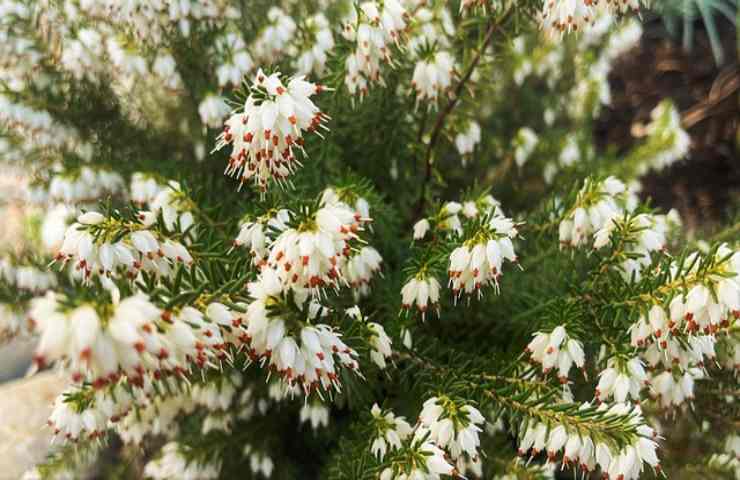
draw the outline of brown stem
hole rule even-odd
[[[510,8],[498,21],[491,19],[482,44],[475,56],[457,85],[453,94],[450,100],[445,107],[439,114],[433,128],[429,143],[425,155],[425,163],[426,169],[416,210],[416,217],[420,216],[424,209],[426,200],[426,190],[432,174],[432,154],[435,146],[443,129],[446,119],[458,103],[461,97],[464,87],[471,77],[475,69],[479,64],[483,54],[493,38],[493,34],[497,30],[499,26],[505,22],[514,10]]]

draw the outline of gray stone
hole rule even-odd
[[[29,378],[20,379],[0,385],[0,480],[13,480],[18,478],[29,468],[43,460],[49,451],[52,431],[45,425],[55,400],[67,383],[57,373],[46,371]]]
[[[0,346],[0,388],[3,382],[8,381],[22,376],[30,366],[34,348],[35,348],[36,341],[32,339],[16,338],[5,345]]]

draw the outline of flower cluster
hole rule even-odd
[[[56,286],[57,284],[57,279],[52,273],[41,270],[33,266],[16,264],[8,259],[0,257],[0,279],[9,285],[12,285],[23,291],[38,293],[42,293]]]
[[[319,209],[313,217],[312,225],[307,225],[297,228],[290,228],[281,233],[272,244],[270,253],[267,259],[267,266],[275,271],[282,284],[298,290],[310,289],[317,292],[320,287],[331,286],[338,289],[338,282],[342,278],[343,266],[350,252],[349,242],[356,239],[361,224],[353,212],[345,208],[330,206],[326,206]]]
[[[122,272],[133,279],[140,270],[152,272],[168,277],[172,272],[174,263],[192,264],[193,259],[187,248],[180,243],[169,239],[159,240],[157,235],[140,224],[124,225],[114,219],[109,219],[97,212],[86,212],[78,217],[76,222],[69,226],[65,234],[63,242],[54,260],[65,263],[73,260],[74,268],[73,273],[85,282],[89,282],[94,275],[99,275],[103,278],[110,277]],[[125,235],[114,235],[113,230],[122,231]]]
[[[124,191],[124,181],[120,174],[110,170],[99,168],[95,169],[85,166],[76,171],[65,173],[60,172],[52,177],[48,187],[48,196],[50,200],[73,205],[88,204],[106,196],[114,196],[121,195]]]
[[[329,187],[322,192],[320,202],[323,205],[345,207],[353,211],[358,220],[366,224],[370,219],[370,206],[367,200],[355,192],[350,188],[342,188],[340,189]]]
[[[517,258],[512,241],[518,234],[515,223],[496,209],[494,213],[485,217],[478,232],[450,253],[448,272],[452,291],[455,296],[477,292],[479,297],[482,295],[482,288],[493,284],[498,292],[498,282],[503,273],[503,261],[517,263]]]
[[[477,216],[478,212],[478,208],[474,202],[466,202],[465,206],[456,201],[451,201],[444,204],[434,218],[430,219],[435,223],[434,228],[442,231],[455,233],[459,235],[462,234],[462,224],[459,214],[461,213],[467,218],[473,218]],[[429,219],[425,218],[417,222],[414,226],[414,239],[419,240],[424,239],[432,226]],[[498,206],[498,202],[489,195],[485,197],[482,203],[485,204],[485,213]]]
[[[451,45],[450,39],[455,35],[455,27],[450,9],[440,4],[432,5],[427,2],[417,2],[409,12],[408,40],[406,46],[409,51],[417,57],[430,53],[435,48],[449,49]]]
[[[50,291],[46,296],[35,299],[29,315],[41,337],[34,358],[36,364],[41,367],[59,359],[64,361],[75,382],[90,381],[97,389],[125,375],[133,385],[143,385],[145,375],[182,374],[190,370],[193,364],[202,367],[206,366],[210,356],[218,354],[225,344],[218,324],[206,319],[202,313],[191,307],[185,307],[175,313],[161,310],[152,304],[144,294],[138,294],[110,304],[83,304],[71,309],[62,309],[65,298]],[[230,327],[232,323],[229,316],[221,325]]]
[[[221,470],[220,462],[201,462],[188,459],[183,452],[183,447],[176,442],[170,442],[162,447],[159,457],[147,463],[144,469],[144,475],[155,480],[164,480],[174,478],[178,478],[190,480],[205,480],[218,478]]]
[[[403,287],[401,292],[402,298],[402,307],[408,311],[414,304],[423,317],[424,317],[430,306],[439,313],[439,300],[440,284],[434,276],[428,276],[423,273],[418,273],[415,277],[409,280]]]
[[[648,213],[619,179],[588,180],[577,195],[562,197],[563,185],[592,167],[608,173],[591,144],[594,115],[610,100],[609,73],[616,59],[636,43],[642,32],[635,20],[616,25],[615,14],[642,6],[641,0],[544,0],[541,21],[547,31],[586,30],[580,37],[554,43],[528,28],[521,2],[458,1],[412,0],[232,2],[225,0],[73,0],[28,6],[25,0],[0,0],[0,158],[31,164],[29,176],[44,185],[30,195],[46,209],[41,235],[69,276],[0,263],[0,337],[25,322],[38,337],[36,369],[54,364],[73,380],[55,404],[48,424],[57,438],[81,442],[61,452],[82,451],[112,430],[143,459],[147,478],[217,479],[237,464],[254,477],[284,476],[313,470],[377,476],[382,480],[434,480],[482,476],[482,458],[502,455],[481,438],[484,428],[517,431],[521,455],[547,453],[549,467],[511,464],[511,470],[597,469],[613,480],[631,480],[657,463],[655,431],[644,424],[639,402],[672,409],[692,401],[710,362],[739,368],[740,256],[727,245],[704,255],[670,257],[672,217]],[[634,175],[684,158],[691,144],[674,107],[661,102],[647,126],[632,129],[644,142],[628,153],[622,171]],[[396,290],[405,311],[440,311],[444,270],[455,301],[498,288],[502,273],[526,251],[535,268],[512,277],[507,296],[414,328],[415,351],[408,317],[387,318]],[[234,192],[219,196],[220,177],[203,161],[217,134],[215,150],[223,150],[226,174],[262,193],[234,208]],[[572,401],[569,376],[574,365],[585,373],[586,351],[599,375],[592,404],[551,403],[558,392]],[[361,435],[343,435],[342,453],[368,447],[357,457],[315,450],[291,460],[286,448],[311,436],[333,438],[351,426]],[[456,149],[464,163],[474,155],[502,159],[499,165],[476,165],[475,182],[459,201],[433,201],[462,186],[466,175],[449,169]],[[412,394],[427,398],[415,423],[377,405],[408,404],[396,380],[412,379]],[[296,179],[298,170],[329,121],[317,98],[340,117],[335,132],[321,143],[321,156]],[[455,334],[455,329],[488,315],[504,321],[506,335]],[[541,325],[525,349],[535,366],[523,366],[510,347],[534,326]],[[390,87],[373,105],[353,106],[372,86]],[[560,246],[588,248],[551,255],[552,226],[559,224]],[[484,189],[490,186],[520,209],[510,214]],[[308,74],[342,90],[326,100]],[[369,292],[382,268],[390,268],[384,288]],[[400,231],[409,219],[416,219],[410,246],[397,244],[412,233]],[[110,218],[88,208],[106,196]],[[384,202],[373,225],[367,198]],[[436,116],[427,111],[453,93],[456,97]],[[476,342],[486,342],[487,359],[473,359]],[[561,388],[535,378],[542,373],[559,377]],[[527,292],[528,276],[537,274],[542,287]],[[477,402],[499,420],[487,426]],[[336,396],[341,412],[318,401]],[[290,421],[301,425],[283,446]],[[240,441],[250,435],[235,448],[222,448],[229,436]],[[411,94],[428,108],[408,109]],[[339,183],[311,200],[327,180]],[[277,67],[295,70],[295,78],[276,72]],[[363,370],[372,384],[358,389]],[[130,199],[138,207],[132,216],[124,206]],[[511,30],[525,32],[510,44]],[[485,364],[505,367],[487,374]],[[123,180],[133,173],[128,195]],[[491,136],[481,143],[483,125]],[[244,103],[232,111],[233,97]]]
[[[283,314],[276,310],[280,305],[286,310],[292,307],[286,301],[281,282],[276,272],[271,269],[264,269],[257,281],[249,284],[248,288],[253,301],[249,305],[245,316],[246,324],[245,339],[249,346],[250,356],[263,365],[267,362],[286,383],[300,385],[306,394],[319,388],[326,391],[340,389],[339,368],[345,368],[357,371],[359,367],[356,359],[357,353],[342,341],[338,332],[328,325],[318,322],[322,316],[327,314],[326,309],[317,303],[310,303],[306,306],[297,307],[297,311],[287,311]]]
[[[630,10],[637,11],[640,6],[640,0],[545,0],[542,15],[542,21],[544,29],[560,32],[582,31],[588,27],[599,15],[624,13]]]
[[[101,69],[101,64],[105,54],[105,44],[103,36],[99,31],[89,28],[83,28],[78,31],[76,37],[72,37],[65,43],[60,60],[63,68],[72,74],[75,78],[79,79],[86,78],[93,82],[97,81]]]
[[[164,84],[167,89],[176,90],[182,87],[182,79],[177,70],[177,63],[173,56],[167,52],[162,52],[156,57],[152,66],[152,71]]]
[[[234,245],[249,247],[255,264],[261,268],[273,270],[282,285],[302,295],[320,293],[325,286],[337,289],[347,284],[359,295],[367,293],[369,281],[379,270],[382,259],[375,248],[367,246],[357,249],[353,246],[360,241],[359,234],[370,221],[367,203],[362,199],[358,200],[358,207],[353,207],[325,193],[316,212],[303,212],[301,221],[292,222],[299,216],[284,209],[244,224]]]
[[[583,30],[585,26],[593,22],[594,14],[591,7],[592,1],[580,0],[569,1],[565,0],[546,0],[544,3],[544,8],[542,12],[542,20],[544,28],[559,31]]]
[[[140,385],[129,384],[123,379],[100,388],[91,389],[83,385],[68,389],[58,397],[48,423],[56,436],[63,436],[65,440],[74,441],[84,438],[95,439],[111,428],[116,431],[126,443],[140,445],[145,435],[163,435],[170,438],[177,430],[177,417],[183,413],[190,414],[197,408],[203,408],[208,414],[203,418],[202,429],[204,435],[212,430],[228,431],[236,419],[248,419],[255,405],[251,402],[250,389],[244,389],[238,398],[235,389],[242,385],[241,377],[232,375],[204,384],[198,384],[188,389],[187,384],[172,376],[160,378],[146,377]],[[131,390],[130,385],[138,387]]]
[[[169,437],[178,431],[176,420],[177,416],[184,412],[191,413],[196,406],[188,396],[180,394],[172,396],[148,398],[144,401],[136,404],[130,409],[128,414],[118,421],[108,423],[113,427],[124,443],[131,445],[141,445],[146,435],[165,435]],[[87,407],[96,408],[96,404]]]
[[[98,2],[85,3],[79,7],[88,15],[98,18],[110,18],[111,22],[127,25],[136,36],[158,45],[166,39],[166,31],[174,27],[184,37],[189,37],[193,27],[202,22],[206,24],[221,25],[225,20],[239,18],[239,11],[227,1],[221,0],[209,0],[205,1],[185,0],[174,2],[159,2],[155,3],[145,2],[138,3],[133,6],[120,4],[114,0],[102,0]]]
[[[295,61],[296,70],[299,75],[308,75],[312,73],[320,75],[324,73],[329,52],[334,48],[334,37],[328,21],[323,14],[317,13],[306,20],[305,25],[306,30],[311,34],[313,40],[312,44],[307,46],[297,57]]]
[[[282,77],[279,72],[267,75],[260,69],[255,76],[250,87],[250,94],[246,100],[242,111],[234,112],[225,123],[224,130],[219,136],[216,148],[220,149],[228,145],[232,147],[229,163],[226,169],[227,174],[239,179],[241,184],[250,179],[263,191],[267,189],[269,181],[284,182],[300,163],[293,153],[296,147],[303,151],[303,131],[313,132],[322,126],[327,118],[312,101],[310,97],[321,92],[322,87],[298,77],[288,79],[287,86],[283,84]]]
[[[716,262],[715,268],[700,281],[696,281],[685,293],[676,295],[670,302],[667,311],[659,305],[653,305],[646,316],[642,316],[633,328],[633,342],[638,345],[648,342],[655,342],[662,348],[668,348],[669,337],[682,331],[691,334],[715,335],[720,328],[725,328],[740,315],[740,284],[737,279],[740,272],[740,254],[723,244],[710,259]],[[698,254],[692,254],[687,259],[693,267],[687,271],[683,272],[684,276],[696,276],[698,272]]]
[[[253,69],[254,63],[248,51],[245,43],[243,39],[239,34],[232,32],[227,32],[223,36],[218,38],[214,46],[215,56],[228,60],[218,66],[216,70],[219,86],[226,86],[230,85],[236,87],[240,85],[243,77]]]
[[[179,183],[174,181],[170,181],[159,189],[158,193],[149,201],[149,211],[142,211],[138,213],[139,218],[145,226],[150,226],[155,223],[157,217],[161,215],[165,226],[167,230],[172,231],[188,232],[191,236],[195,236],[196,231],[194,214],[190,210],[184,193]]]
[[[370,356],[371,359],[379,368],[384,369],[386,368],[386,359],[392,355],[392,340],[386,333],[382,325],[374,322],[368,322],[367,326],[369,333],[369,338],[368,343],[371,347]]]
[[[160,192],[164,190],[166,187],[158,182],[156,178],[143,172],[136,172],[132,175],[129,189],[130,193],[130,198],[137,206],[141,207],[152,202]]]
[[[633,48],[640,40],[643,31],[638,20],[616,23],[611,14],[601,8],[594,25],[587,30],[579,43],[584,49],[596,44],[602,43],[606,36],[606,44],[593,64],[585,68],[576,69],[576,83],[569,93],[568,98],[568,112],[573,119],[581,119],[597,115],[602,105],[608,105],[611,101],[611,91],[608,77],[613,64],[616,58]]]
[[[391,410],[381,410],[376,403],[372,408],[372,443],[370,447],[371,452],[380,462],[389,464],[380,474],[381,479],[391,480],[395,479],[416,478],[426,480],[439,480],[441,475],[462,475],[468,470],[480,473],[481,467],[478,452],[480,444],[479,435],[484,419],[477,409],[464,403],[455,401],[445,396],[431,398],[425,402],[417,423],[413,428],[403,417],[396,416]]]
[[[372,454],[382,461],[389,450],[391,451],[400,449],[403,441],[407,439],[413,433],[413,429],[404,417],[397,416],[390,410],[381,410],[377,404],[374,404],[371,410],[372,420],[374,432],[373,437],[374,439],[371,446],[371,450]]]
[[[235,247],[241,247],[248,248],[252,257],[252,263],[257,266],[261,267],[265,265],[267,256],[269,252],[268,247],[272,240],[267,236],[269,232],[279,232],[289,229],[288,225],[290,221],[290,212],[286,209],[281,209],[272,215],[268,215],[251,221],[246,221],[242,224],[238,235],[233,243]]]
[[[423,408],[419,416],[420,425],[415,432],[416,438],[426,438],[427,434],[430,441],[447,452],[452,460],[457,462],[457,471],[465,472],[466,459],[477,459],[480,445],[479,433],[485,420],[481,414],[475,407],[465,404],[461,405],[457,402],[445,396],[431,398],[424,402]]]
[[[611,358],[607,364],[607,368],[601,371],[599,375],[600,378],[595,391],[595,397],[598,402],[607,400],[613,395],[615,401],[619,403],[624,403],[631,396],[634,401],[640,401],[640,392],[643,387],[649,383],[648,378],[642,363],[639,358],[632,358],[626,361],[622,361],[616,358]]]
[[[210,128],[218,128],[224,119],[229,115],[230,109],[224,98],[218,95],[210,93],[206,95],[200,103],[198,107],[198,113],[203,124]]]
[[[266,453],[258,451],[249,444],[245,444],[243,451],[243,455],[249,458],[249,464],[251,472],[256,475],[261,475],[265,478],[270,478],[275,467],[274,461]]]
[[[647,139],[646,143],[638,148],[634,155],[640,159],[637,170],[638,174],[643,174],[649,169],[660,171],[686,156],[689,151],[691,140],[689,134],[681,127],[681,117],[673,103],[667,100],[658,104],[650,113],[651,121],[645,128]]]
[[[55,437],[60,436],[65,440],[74,442],[83,437],[90,439],[100,437],[114,424],[127,415],[129,411],[138,399],[131,394],[121,383],[117,382],[110,385],[109,389],[96,389],[92,394],[92,398],[84,400],[88,407],[80,411],[76,405],[87,395],[84,390],[74,387],[67,389],[55,399],[52,412],[47,422]]]
[[[309,422],[313,430],[317,430],[322,427],[327,427],[329,423],[329,408],[324,404],[317,402],[307,403],[303,405],[299,413],[299,419],[301,424]]]
[[[704,369],[707,359],[712,360],[716,358],[716,345],[721,331],[732,328],[740,316],[740,286],[737,275],[740,270],[740,255],[725,245],[721,245],[713,255],[705,257],[704,262],[708,262],[708,269],[700,275],[700,256],[695,253],[687,257],[685,262],[688,267],[678,275],[678,266],[674,265],[672,277],[676,279],[660,287],[657,296],[644,306],[643,312],[630,328],[631,345],[639,349],[642,358],[649,368],[648,378],[652,386],[650,393],[662,407],[675,407],[694,397],[694,381],[705,377]]]
[[[135,390],[136,400],[129,413],[119,421],[109,423],[127,444],[140,445],[145,435],[160,435],[171,439],[178,431],[177,417],[183,414],[189,414],[200,407],[209,413],[202,425],[202,430],[214,429],[227,430],[232,419],[230,413],[238,409],[238,418],[244,418],[252,407],[245,395],[237,399],[235,393],[235,388],[241,385],[240,377],[233,375],[207,384],[199,384],[188,390],[183,382],[178,383],[173,381],[174,377],[167,377],[158,381],[158,387],[164,384],[167,394],[161,396],[161,390],[155,389],[155,382],[147,380],[142,387]],[[243,393],[250,393],[247,388]]]
[[[598,437],[593,438],[589,433],[572,430],[563,425],[549,425],[534,419],[525,419],[521,426],[518,452],[521,457],[530,452],[532,458],[545,450],[551,461],[563,450],[563,465],[579,465],[584,472],[592,472],[598,465],[606,476],[613,479],[636,480],[643,471],[645,463],[659,472],[660,467],[656,452],[657,444],[654,440],[658,437],[652,428],[644,424],[641,410],[637,406],[633,407],[628,404],[615,404],[609,408],[605,403],[596,408],[586,403],[581,406],[580,412],[597,412],[618,418],[627,416],[629,424],[635,428],[637,434],[632,436],[630,443],[615,452],[614,446],[600,441]]]
[[[9,96],[0,95],[0,124],[7,128],[11,132],[15,132],[29,142],[22,148],[21,153],[30,153],[38,149],[48,148],[75,153],[83,159],[89,159],[92,152],[91,145],[82,141],[78,132],[74,128],[56,121],[47,111],[37,110],[25,105],[14,102]]]
[[[518,236],[517,224],[511,219],[505,216],[500,207],[500,203],[490,195],[485,194],[474,200],[469,200],[462,203],[452,201],[444,204],[434,216],[420,220],[413,226],[413,236],[415,241],[422,241],[433,246],[442,239],[447,239],[458,245],[464,235],[463,244],[450,251],[447,267],[449,283],[455,298],[476,292],[481,296],[483,287],[494,285],[497,289],[504,262],[517,262],[517,258],[512,240]],[[414,266],[413,272],[402,288],[402,308],[408,310],[414,305],[424,315],[430,306],[439,312],[439,305],[440,284],[433,272],[444,267],[433,258]]]
[[[455,468],[450,464],[445,455],[444,451],[429,441],[415,441],[408,456],[400,459],[394,467],[387,467],[381,472],[379,480],[404,480],[410,478],[422,480],[440,480],[443,475],[451,475],[455,474]],[[422,462],[417,460],[422,458]]]
[[[417,104],[421,101],[428,101],[430,106],[436,105],[440,95],[448,91],[452,84],[452,78],[454,71],[454,59],[447,51],[440,51],[430,55],[429,57],[418,61],[416,64],[413,75],[411,85],[415,91]]]
[[[392,43],[399,43],[401,35],[406,27],[406,10],[398,0],[388,0],[383,2],[367,1],[361,3],[359,11],[352,9],[349,16],[344,20],[343,36],[348,40],[356,43],[356,49],[347,57],[345,83],[350,94],[364,96],[367,92],[369,83],[383,83],[380,70],[381,62],[391,63],[391,53],[390,48]]]
[[[665,370],[659,373],[652,375],[650,381],[652,388],[650,394],[655,400],[658,406],[665,409],[680,407],[687,401],[691,402],[694,398],[694,391],[695,381],[706,378],[704,371],[699,368],[692,368],[681,373],[677,373],[670,370]]]
[[[377,250],[372,247],[367,246],[361,248],[358,252],[348,258],[344,265],[342,276],[354,290],[357,296],[363,296],[368,294],[370,281],[380,272],[381,268],[382,258]]]
[[[295,34],[297,25],[294,19],[278,6],[272,6],[267,13],[267,17],[268,23],[260,33],[253,45],[252,49],[259,60],[266,62],[272,62],[280,58],[284,54]]]
[[[122,370],[140,378],[146,361],[155,362],[160,350],[148,351],[147,347],[159,346],[148,340],[153,334],[153,323],[159,318],[160,312],[144,296],[130,297],[122,301],[103,325],[100,315],[92,305],[82,305],[70,311],[61,311],[60,296],[51,292],[34,300],[29,315],[40,335],[40,339],[34,358],[35,363],[41,367],[59,359],[66,359],[75,381],[89,380],[100,386],[118,379]],[[153,359],[141,357],[145,354],[154,355]]]
[[[546,183],[551,184],[557,173],[563,168],[571,167],[581,161],[585,155],[585,152],[582,152],[579,144],[578,139],[575,135],[569,135],[564,142],[557,160],[548,163],[543,170],[543,176]]]
[[[559,234],[561,247],[578,247],[588,243],[592,235],[605,227],[610,228],[609,224],[625,210],[619,204],[624,201],[625,184],[613,177],[609,177],[602,181],[595,181],[587,179],[578,194],[575,204],[565,215],[559,226]]]
[[[541,365],[544,373],[546,374],[554,368],[558,369],[558,377],[562,383],[567,383],[569,372],[573,365],[580,369],[584,370],[585,360],[585,356],[582,343],[575,339],[570,337],[563,326],[558,326],[549,333],[539,332],[534,333],[534,338],[527,346],[525,350],[531,357],[532,361]]]
[[[628,281],[634,277],[637,281],[641,278],[643,270],[651,265],[651,253],[662,251],[666,248],[670,232],[680,226],[681,221],[676,210],[671,210],[667,215],[651,214],[642,214],[626,217],[615,217],[594,234],[594,249],[601,249],[608,245],[615,231],[619,232],[622,236],[625,258],[620,267],[623,277]]]

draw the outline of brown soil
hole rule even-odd
[[[693,138],[689,157],[660,173],[649,172],[643,180],[645,194],[653,199],[655,205],[665,208],[675,207],[679,210],[690,232],[702,227],[711,227],[728,214],[728,207],[736,206],[740,189],[740,161],[737,148],[738,134],[740,78],[736,32],[730,23],[721,18],[718,24],[726,58],[724,64],[718,67],[715,63],[708,38],[700,22],[696,22],[693,50],[687,53],[680,46],[680,38],[672,39],[659,19],[645,19],[643,38],[640,45],[617,61],[610,76],[613,100],[611,106],[605,110],[596,127],[596,140],[599,145],[617,145],[625,151],[636,141],[631,133],[634,124],[647,122],[651,111],[662,98],[671,97],[681,113],[684,126]]]

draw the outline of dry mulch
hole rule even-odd
[[[648,173],[643,180],[645,194],[653,199],[655,205],[667,209],[673,207],[678,209],[689,231],[713,226],[723,220],[728,213],[728,206],[737,205],[740,191],[740,160],[738,156],[738,146],[740,110],[740,66],[738,62],[736,33],[730,22],[722,21],[718,23],[726,59],[721,67],[715,64],[708,38],[700,22],[697,22],[692,52],[685,52],[680,45],[680,39],[671,39],[659,19],[646,19],[641,44],[618,60],[609,77],[612,90],[612,105],[606,109],[597,123],[595,136],[598,146],[618,145],[620,150],[628,150],[636,141],[632,134],[634,124],[647,123],[651,111],[661,99],[668,97],[673,100],[682,116],[682,122],[692,139],[691,151],[688,158],[659,173]]]

